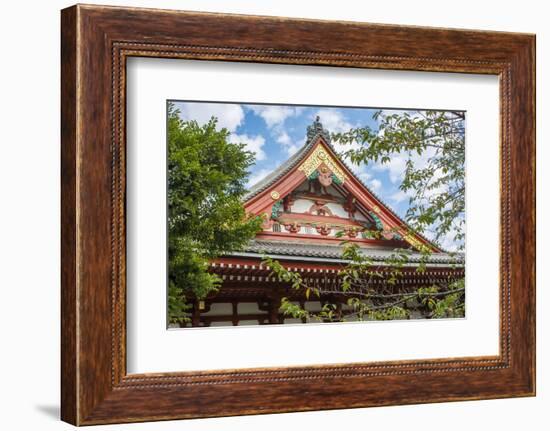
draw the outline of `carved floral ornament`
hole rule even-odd
[[[329,235],[332,229],[331,225],[327,224],[321,224],[315,226],[317,232],[322,235],[325,236]]]
[[[309,177],[323,164],[331,171],[341,184],[348,178],[343,171],[334,160],[320,144],[305,161],[300,166],[297,170],[304,172],[305,176]]]
[[[293,223],[288,223],[284,225],[286,230],[290,232],[291,233],[297,233],[299,232],[301,228],[301,224],[300,224],[296,222],[291,222]]]

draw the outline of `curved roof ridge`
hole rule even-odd
[[[317,141],[319,137],[323,137],[326,143],[330,146],[333,151],[335,151],[332,146],[321,133],[317,133],[306,140],[305,144],[296,152],[264,178],[252,185],[248,192],[245,194],[244,198],[245,202],[263,191],[282,177],[300,162]]]

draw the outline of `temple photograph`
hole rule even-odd
[[[293,325],[401,320],[466,318],[465,299],[465,111],[261,104],[169,100],[167,104],[167,327],[187,329],[253,325]]]

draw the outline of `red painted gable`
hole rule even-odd
[[[246,200],[244,206],[247,213],[264,216],[266,230],[258,234],[258,238],[267,238],[285,241],[316,242],[328,242],[341,241],[345,239],[368,245],[395,247],[411,247],[418,249],[426,248],[433,252],[442,252],[440,248],[415,232],[359,180],[356,176],[341,160],[322,134],[318,134],[306,144],[283,172]],[[357,206],[358,210],[365,212],[382,226],[381,237],[377,239],[361,238],[361,232],[367,230],[351,216],[347,219],[333,215],[321,210],[323,199],[323,194],[317,194],[320,210],[316,213],[296,213],[284,211],[280,217],[272,217],[273,208],[281,207],[285,198],[291,197],[293,192],[308,179],[313,182],[318,181],[317,188],[333,185],[343,194],[345,199]],[[335,229],[345,230],[344,238],[336,238],[323,233],[332,226]],[[295,232],[298,226],[307,225],[315,228],[318,234],[306,234],[302,232]],[[273,223],[281,223],[281,232],[272,232]],[[313,193],[312,200],[316,199]]]

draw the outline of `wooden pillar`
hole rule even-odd
[[[239,321],[238,310],[238,302],[234,301],[232,303],[232,322],[233,326],[238,326]]]
[[[277,298],[273,298],[270,302],[269,317],[269,323],[272,324],[276,324],[280,323],[279,318],[279,310],[281,301],[280,297],[275,297]]]

